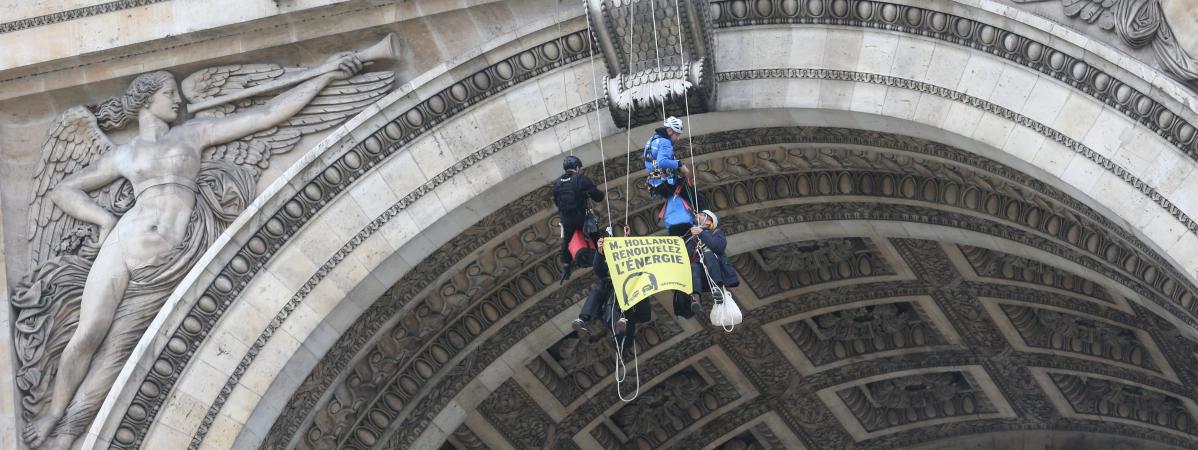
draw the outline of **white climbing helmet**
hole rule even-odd
[[[682,133],[684,130],[683,122],[676,117],[670,115],[664,122],[664,126],[673,130],[678,133]]]
[[[718,220],[716,214],[709,210],[704,210],[700,212],[706,215],[710,218],[711,222],[711,226],[714,230],[718,225]]]

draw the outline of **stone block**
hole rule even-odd
[[[821,68],[840,70],[856,70],[861,56],[862,44],[865,33],[859,29],[841,28],[828,28],[826,42],[823,53],[824,57],[822,61]]]
[[[909,79],[920,79],[924,77],[932,63],[932,57],[936,47],[934,42],[921,38],[903,35],[899,37],[896,46],[892,66],[888,72],[894,76]]]

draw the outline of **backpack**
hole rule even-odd
[[[578,183],[579,173],[566,173],[560,178],[556,182],[553,189],[553,197],[554,203],[560,212],[577,212],[585,209],[585,199],[580,198],[583,193],[579,192]]]
[[[662,221],[664,226],[668,228],[674,225],[689,223],[693,223],[694,214],[690,204],[676,192],[668,198],[661,211],[658,216]]]

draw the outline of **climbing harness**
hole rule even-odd
[[[683,242],[694,239],[696,243],[695,250],[696,257],[711,290],[714,303],[710,317],[711,323],[722,327],[724,331],[730,333],[735,329],[735,325],[742,320],[731,312],[730,307],[739,312],[739,308],[735,306],[727,287],[719,287],[711,275],[704,260],[707,246],[693,234]]]

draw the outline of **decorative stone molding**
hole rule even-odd
[[[615,358],[614,348],[610,345],[612,338],[608,330],[598,327],[588,336],[567,335],[527,364],[526,368],[550,391],[561,405],[569,405],[579,399],[591,388],[612,374],[613,368],[607,364]],[[653,302],[653,320],[647,323],[638,323],[635,341],[639,352],[647,354],[665,342],[681,334],[683,330],[676,322],[668,318],[672,313]]]
[[[1170,142],[1191,158],[1198,161],[1198,133],[1193,125],[1146,93],[1093,66],[1046,43],[979,21],[920,7],[867,0],[816,0],[808,2],[784,1],[780,7],[774,7],[772,2],[756,2],[749,8],[747,0],[721,0],[712,2],[714,25],[718,28],[781,24],[867,27],[912,34],[953,43],[1008,60],[1053,77],[1113,108],[1149,128]],[[719,81],[728,80],[727,75],[719,74]]]
[[[1189,232],[1198,235],[1198,223],[1151,186],[1121,166],[1082,143],[1050,127],[1019,113],[985,100],[949,89],[910,79],[851,71],[824,69],[758,69],[718,73],[717,78],[720,82],[759,79],[823,79],[869,83],[903,88],[934,95],[965,104],[1002,117],[1033,130],[1083,156],[1111,172],[1142,193],[1184,225]],[[1192,158],[1198,159],[1198,153],[1182,148]]]
[[[850,279],[889,275],[893,275],[894,271],[866,239],[841,239],[796,243],[769,247],[729,258],[744,281],[757,297],[764,299],[795,289]],[[801,257],[795,254],[804,251],[811,252]]]
[[[885,379],[839,390],[835,393],[866,431],[871,433],[884,428],[897,427],[929,420],[951,418],[964,415],[983,417],[994,415],[998,411],[976,382],[971,380],[968,372],[948,371],[916,374]]]
[[[597,45],[602,51],[607,68],[606,95],[614,122],[622,128],[634,127],[649,123],[660,122],[666,116],[680,116],[710,111],[715,99],[713,30],[707,2],[700,0],[587,0],[588,19]]]
[[[105,3],[29,18],[4,23],[0,23],[0,34],[36,27],[69,21],[92,16],[134,8],[162,2],[170,0],[117,0]]]
[[[875,353],[906,349],[910,347],[927,347],[948,344],[947,340],[931,321],[922,316],[916,305],[909,301],[874,305],[869,305],[826,313],[796,322],[787,323],[783,328],[814,366],[820,366],[847,359]]]
[[[1101,285],[1050,265],[980,247],[962,246],[961,250],[975,272],[980,277],[1003,279],[1020,282],[1033,283],[1073,292],[1106,303],[1114,303],[1112,296]]]
[[[1052,383],[1051,388],[1055,388],[1065,399],[1058,407],[1069,409],[1061,411],[1063,415],[1087,417],[1105,421],[1109,420],[1142,424],[1148,427],[1191,436],[1198,436],[1198,420],[1194,401],[1141,385],[1106,377],[1092,377],[1076,372],[1056,372],[1048,371],[1044,381]]]
[[[672,374],[647,391],[640,393],[638,400],[625,405],[609,415],[610,420],[593,428],[589,433],[605,448],[662,448],[689,426],[741,398],[742,394],[732,385],[709,358],[703,358],[693,365]],[[502,426],[502,421],[495,424]]]
[[[1060,0],[1063,13],[1068,17],[1078,19],[1115,33],[1124,43],[1133,48],[1140,48],[1151,45],[1158,60],[1171,75],[1189,83],[1198,82],[1198,61],[1178,43],[1158,0],[1114,0],[1096,1]],[[1012,0],[1017,3],[1029,3],[1042,2],[1047,0]]]

